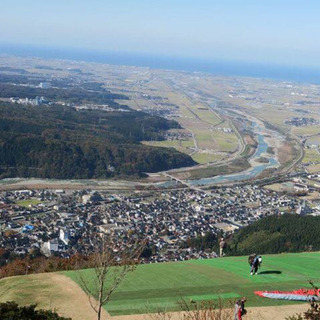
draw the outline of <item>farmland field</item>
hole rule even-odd
[[[306,136],[315,135],[319,134],[320,130],[319,126],[308,126],[304,127],[294,127],[292,130],[295,135],[302,136]]]
[[[307,162],[305,163],[312,162],[319,162],[320,160],[320,156],[319,152],[315,149],[305,149],[305,154],[303,160],[303,162]]]
[[[248,299],[248,306],[268,306],[286,304],[291,304],[287,301],[267,299],[253,295],[255,290],[286,290],[297,289],[308,286],[308,279],[317,280],[320,260],[320,253],[303,253],[299,254],[265,255],[261,274],[256,276],[250,276],[247,257],[232,257],[220,259],[202,260],[172,263],[165,263],[139,266],[135,272],[129,275],[116,292],[106,308],[111,315],[118,315],[144,313],[162,308],[168,310],[179,310],[178,301],[182,299],[205,300],[221,299],[235,299],[245,295]],[[82,270],[83,275],[90,280],[93,274],[93,270]],[[64,273],[73,280],[78,281],[75,272],[70,271]]]
[[[210,162],[222,160],[223,156],[218,154],[200,153],[196,153],[192,155],[193,160],[201,164]]]
[[[175,118],[189,136],[182,139],[177,139],[162,141],[144,141],[143,143],[147,145],[166,147],[172,147],[179,151],[190,155],[197,163],[202,164],[221,160],[229,157],[239,149],[239,138],[235,132],[231,121],[223,118],[209,107],[200,103],[196,104],[189,98],[185,95],[177,94],[170,91],[160,92],[159,95],[164,94],[174,105],[178,106],[179,117]],[[148,104],[150,105],[150,100],[144,102],[133,98],[138,105],[131,105],[133,108]],[[229,133],[222,130],[232,129]]]

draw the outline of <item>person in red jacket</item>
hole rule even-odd
[[[247,312],[245,308],[245,303],[247,300],[244,296],[241,300],[237,300],[236,303],[235,307],[234,320],[242,320],[242,316],[246,314]]]
[[[234,320],[242,320],[242,315],[241,300],[237,300],[235,305]]]

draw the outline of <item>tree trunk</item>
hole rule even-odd
[[[101,316],[103,301],[103,297],[104,283],[104,279],[102,279],[100,283],[99,293],[98,306],[98,315],[97,313],[98,317],[97,320],[101,320]]]
[[[97,316],[97,320],[101,320],[101,314],[102,308],[101,304],[99,304]]]

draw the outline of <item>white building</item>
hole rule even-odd
[[[52,87],[51,84],[52,83],[46,82],[41,82],[39,85],[40,88],[44,89],[48,89]]]
[[[60,232],[59,237],[62,242],[66,245],[68,245],[68,244],[70,240],[69,237],[70,239],[70,233],[69,231],[64,229],[60,229]]]
[[[59,239],[56,238],[48,241],[44,243],[41,249],[43,253],[47,256],[50,256],[52,252],[58,252],[59,250]]]

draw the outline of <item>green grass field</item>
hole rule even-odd
[[[204,300],[211,300],[220,298],[228,300],[244,296],[248,298],[247,306],[266,306],[292,304],[292,302],[262,298],[254,295],[254,290],[288,290],[308,287],[308,280],[314,280],[317,285],[320,253],[301,253],[299,254],[265,255],[261,274],[256,276],[250,276],[247,257],[228,257],[220,259],[204,260],[197,260],[184,262],[143,265],[139,266],[136,271],[128,276],[115,293],[107,306],[107,310],[113,315],[133,314],[149,312],[162,308],[168,311],[179,310],[179,300],[183,299]],[[76,272],[69,271],[64,274],[77,282]],[[83,275],[89,279],[93,276],[93,270],[83,270]]]
[[[201,106],[197,107],[196,106],[192,106],[192,111],[203,121],[211,125],[215,125],[221,122],[221,119],[218,118],[215,113],[214,113],[208,108],[205,110],[200,108],[202,108]]]
[[[221,151],[230,152],[232,152],[236,150],[238,146],[239,142],[237,136],[233,133],[225,133],[217,130],[213,132],[213,136],[215,140],[218,144]]]
[[[19,206],[28,208],[31,205],[36,205],[42,202],[43,201],[41,201],[37,199],[29,199],[27,200],[19,200],[14,203],[18,205],[19,205]]]
[[[303,127],[294,127],[292,128],[292,132],[296,135],[306,136],[319,134],[320,132],[320,127],[318,126],[307,126]]]
[[[54,286],[52,283],[43,280],[38,279],[37,275],[30,276],[23,276],[6,278],[1,280],[0,291],[0,302],[11,301],[15,301],[20,304],[31,304],[36,302],[40,307],[46,308],[45,294],[43,293],[49,290]],[[54,296],[50,291],[51,299],[56,299],[59,295],[58,291]],[[38,294],[42,292],[42,294]]]
[[[196,153],[192,155],[193,160],[194,160],[199,163],[202,164],[219,160],[221,160],[223,156],[220,154],[216,154],[200,153]]]
[[[320,156],[319,152],[315,149],[305,149],[305,154],[303,160],[304,163],[313,162],[319,162],[320,160]]]

